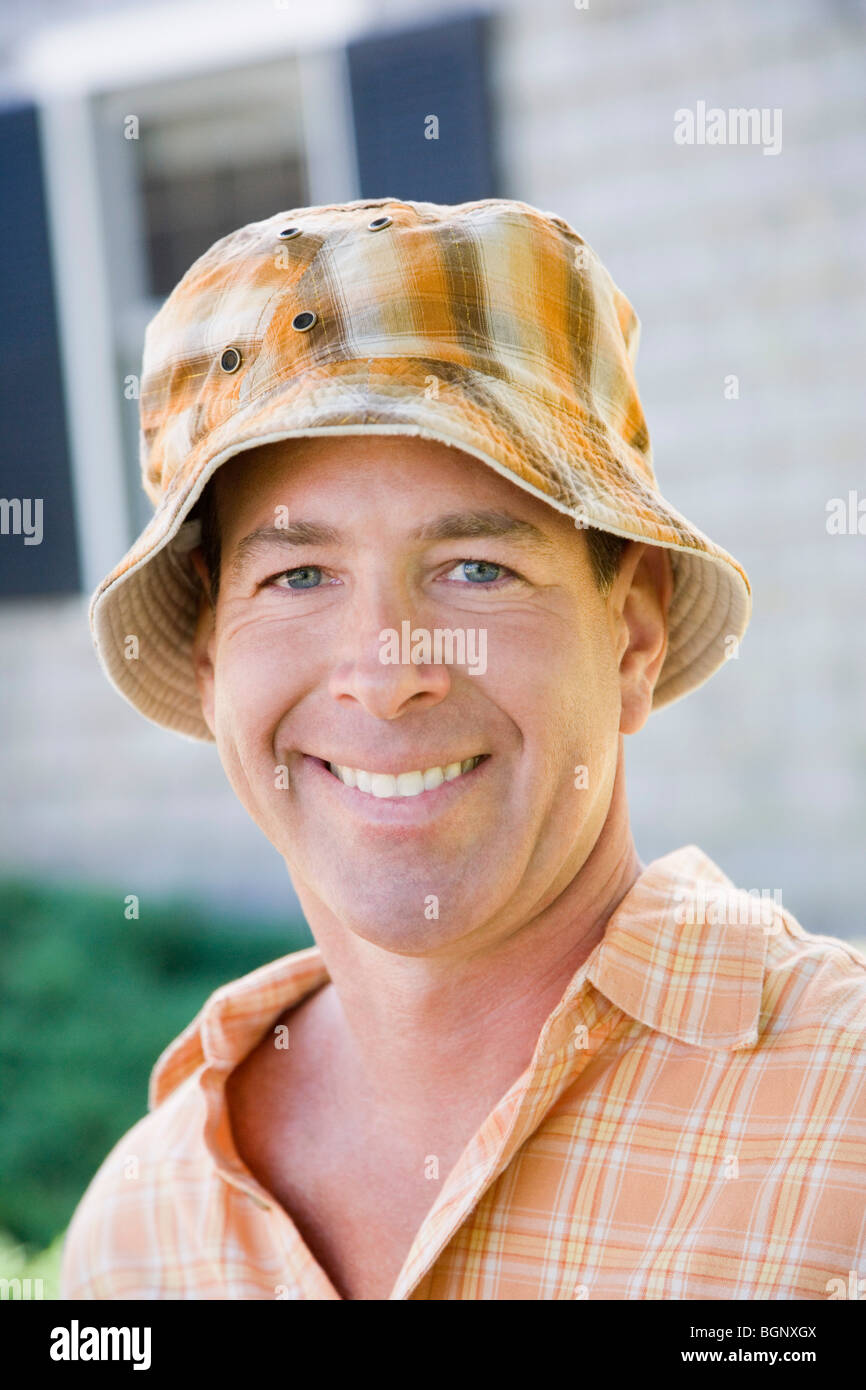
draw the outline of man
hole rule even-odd
[[[633,372],[639,321],[594,254],[563,220],[509,199],[445,206],[386,199],[284,213],[223,238],[192,267],[147,330],[142,395],[142,463],[156,517],[93,599],[93,635],[110,680],[151,720],[215,744],[234,792],[285,860],[316,942],[220,989],[154,1067],[149,1112],[108,1155],[79,1206],[65,1242],[63,1296],[102,1299],[822,1299],[866,1267],[864,1224],[866,960],[840,940],[808,935],[783,907],[741,893],[695,845],[642,865],[630,833],[622,745],[656,709],[703,683],[737,647],[749,617],[749,586],[739,566],[660,497]]]

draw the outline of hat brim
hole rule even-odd
[[[477,457],[502,476],[580,523],[670,550],[674,583],[670,608],[667,654],[654,691],[653,709],[662,708],[703,684],[727,659],[745,631],[751,612],[750,586],[741,566],[668,503],[643,473],[636,455],[625,442],[596,423],[494,377],[438,360],[393,358],[331,363],[287,380],[248,404],[192,448],[150,523],[92,596],[90,625],[99,660],[115,689],[149,720],[196,740],[214,741],[202,714],[190,653],[202,591],[188,552],[172,544],[208,482],[223,463],[248,449],[297,437],[398,434],[433,439]]]

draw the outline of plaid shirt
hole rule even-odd
[[[866,958],[840,939],[809,934],[780,906],[739,891],[700,850],[691,845],[649,864],[611,918],[603,938],[576,973],[541,1030],[530,1065],[503,1096],[437,1190],[389,1297],[401,1300],[696,1299],[818,1299],[853,1296],[866,1265]],[[107,1156],[74,1214],[65,1245],[61,1296],[76,1299],[335,1299],[339,1296],[286,1213],[240,1161],[233,1145],[224,1094],[226,1077],[287,1009],[329,978],[315,946],[284,957],[218,990],[158,1061],[151,1076],[150,1111]]]

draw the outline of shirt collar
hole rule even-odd
[[[656,860],[644,869],[611,916],[600,943],[575,974],[542,1032],[558,1036],[588,979],[611,1002],[635,1020],[674,1039],[700,1047],[732,1050],[755,1044],[758,1034],[768,930],[748,910],[755,900],[739,890],[697,846],[691,844]],[[318,946],[313,946],[280,958],[216,991],[196,1018],[160,1056],[150,1079],[150,1108],[159,1103],[188,1074],[202,1064],[226,1074],[248,1054],[282,1012],[330,979]]]
[[[696,845],[689,845],[652,862],[640,875],[613,914],[589,962],[587,977],[602,994],[634,1019],[667,1036],[698,1047],[733,1050],[753,1045],[758,1037],[768,935],[773,926],[755,911],[756,899],[738,889]]]
[[[283,1012],[329,979],[319,948],[314,945],[278,959],[216,990],[190,1024],[161,1054],[151,1074],[149,1093],[149,1108],[153,1108],[187,1076],[203,1064],[217,1072],[227,1073],[256,1046],[269,1024],[274,1024]]]

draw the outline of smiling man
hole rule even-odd
[[[214,743],[236,796],[284,859],[317,944],[222,987],[156,1063],[148,1113],[106,1158],[74,1216],[64,1252],[63,1295],[75,1298],[339,1299],[823,1298],[864,1261],[866,960],[837,939],[810,936],[779,904],[755,903],[693,845],[643,866],[630,833],[622,744],[659,708],[704,682],[734,650],[748,622],[749,588],[740,566],[660,497],[633,375],[638,319],[593,252],[563,220],[508,199],[448,207],[386,199],[284,213],[223,238],[193,266],[147,330],[142,398],[142,463],[155,518],[93,599],[93,634],[110,680],[151,720]]]

